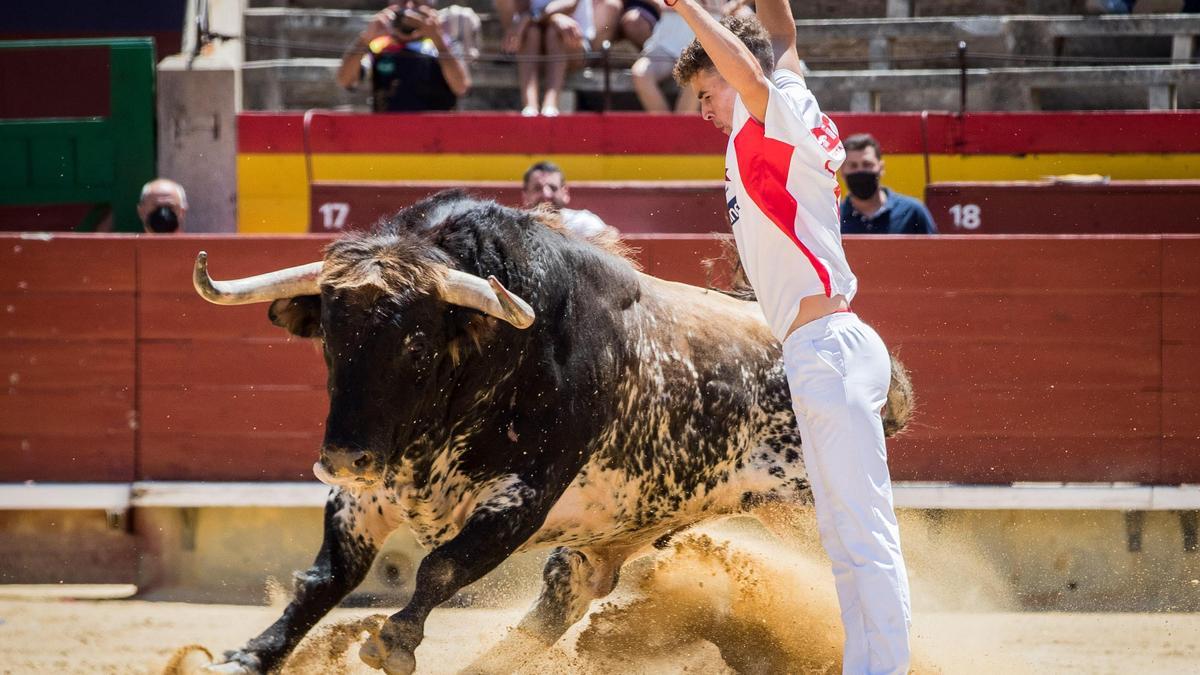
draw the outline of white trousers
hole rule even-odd
[[[907,672],[910,658],[909,635],[911,616],[908,582],[894,509],[881,416],[890,382],[890,357],[879,335],[852,313],[836,313],[797,328],[783,344],[784,362],[801,437],[803,454],[813,494],[820,538],[832,564],[845,634],[843,674],[853,675]]]

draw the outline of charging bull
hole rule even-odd
[[[311,569],[296,575],[295,597],[275,623],[212,669],[228,672],[264,672],[278,668],[309,629],[363,579],[387,534],[405,524],[429,552],[419,565],[411,600],[359,649],[363,662],[390,673],[411,673],[428,613],[519,550],[556,546],[545,565],[543,591],[517,631],[549,646],[615,585],[625,560],[704,519],[753,511],[769,503],[812,503],[779,350],[755,303],[641,274],[621,255],[556,228],[547,218],[447,191],[402,210],[368,234],[350,234],[330,244],[320,262],[240,280],[216,282],[209,277],[204,253],[196,261],[195,286],[203,297],[218,304],[270,302],[270,321],[298,336],[321,340],[328,369],[329,412],[315,475],[332,487],[325,509],[323,544]],[[892,433],[907,419],[911,392],[897,363],[884,421]]]

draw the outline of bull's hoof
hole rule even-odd
[[[365,664],[373,668],[382,670],[389,675],[411,675],[415,669],[415,658],[411,652],[402,648],[389,649],[377,635],[372,635],[360,648],[359,657]]]
[[[411,675],[415,670],[416,663],[414,655],[407,650],[397,649],[390,654],[383,665],[383,671],[388,675]]]
[[[238,651],[230,651],[225,653],[225,661],[208,665],[199,672],[206,673],[218,673],[230,675],[261,675],[263,671],[257,657],[249,653]]]
[[[218,673],[228,675],[257,675],[261,672],[256,669],[250,668],[241,663],[227,661],[222,663],[214,664],[210,664],[201,669],[200,673]]]

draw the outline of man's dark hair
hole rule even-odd
[[[774,55],[770,40],[757,18],[725,17],[719,22],[742,41],[758,61],[765,74],[769,75],[774,69]],[[704,71],[716,68],[697,38],[685,48],[677,61],[673,71],[674,80],[681,86],[686,86],[695,76]]]
[[[535,172],[552,173],[556,173],[564,175],[564,185],[565,183],[565,175],[560,167],[554,163],[549,161],[539,161],[528,168],[523,177],[523,188],[528,188],[530,179]]]
[[[883,155],[880,145],[875,137],[867,133],[853,135],[842,140],[845,151],[861,151],[868,147],[873,148],[878,159],[882,159]]]

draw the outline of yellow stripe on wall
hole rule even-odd
[[[415,181],[420,180],[467,181],[517,181],[531,163],[546,158],[560,165],[570,181],[660,180],[719,180],[723,174],[723,157],[718,155],[530,155],[400,154],[322,154],[313,156],[313,171],[315,180]],[[1035,180],[1046,176],[1072,173],[1108,175],[1114,179],[1175,179],[1200,177],[1200,154],[1062,154],[1036,155],[934,155],[930,157],[931,175],[934,182],[965,181]],[[250,233],[302,233],[308,230],[309,198],[303,154],[247,153],[238,155],[238,205],[239,231]],[[923,157],[917,154],[885,155],[884,184],[901,193],[922,197],[925,189]]]

